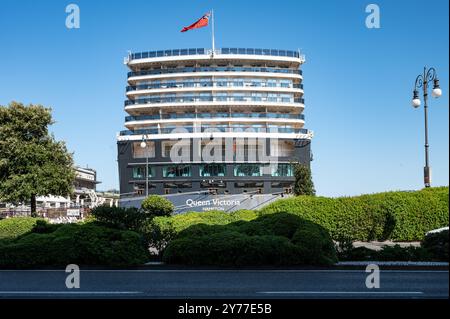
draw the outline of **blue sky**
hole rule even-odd
[[[262,1],[206,0],[186,1],[87,1],[83,0],[61,1],[20,1],[0,0],[0,106],[14,100],[26,103],[39,103],[53,108],[56,124],[51,128],[57,139],[65,140],[77,164],[97,169],[101,189],[118,188],[116,133],[123,129],[126,76],[127,70],[122,61],[128,50],[137,51],[175,48],[210,47],[210,28],[205,28],[180,34],[180,28],[193,22],[210,9],[214,8],[216,24],[216,47],[250,47],[300,49],[307,57],[303,67],[306,105],[306,127],[314,131],[312,171],[318,195],[332,196],[349,195],[390,190],[408,190],[421,188],[423,184],[424,149],[423,144],[423,109],[413,109],[410,103],[414,81],[425,65],[437,68],[443,94],[442,98],[430,100],[429,118],[430,158],[434,185],[448,185],[449,167],[449,103],[448,1]],[[65,26],[65,7],[72,2],[80,6],[82,28],[69,30]],[[381,14],[381,29],[367,29],[365,7],[371,3],[379,4]]]

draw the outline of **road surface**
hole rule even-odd
[[[0,298],[449,298],[449,275],[447,270],[380,270],[380,288],[367,289],[365,284],[368,274],[361,270],[167,270],[163,269],[129,270],[82,270],[80,274],[80,288],[68,289],[65,284],[68,274],[61,270],[0,270]]]

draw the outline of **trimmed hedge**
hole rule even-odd
[[[301,196],[286,199],[282,199],[270,204],[259,211],[260,214],[269,214],[279,212],[288,212],[318,224],[329,230],[333,238],[350,237],[354,240],[368,241],[373,240],[385,240],[406,241],[421,240],[427,231],[448,225],[449,220],[448,199],[449,191],[448,187],[440,187],[411,192],[390,192],[352,197],[330,198],[321,197]]]
[[[50,232],[48,227],[44,233],[30,233],[0,246],[0,268],[27,268],[47,266],[63,266],[73,263],[83,265],[133,266],[145,263],[149,258],[149,254],[142,236],[132,231],[124,231],[97,225],[93,223],[84,224],[69,224],[63,225]]]
[[[305,221],[294,215],[281,213],[264,216],[248,222],[244,221],[239,221],[224,225],[223,224],[211,225],[201,224],[193,225],[181,231],[176,239],[170,242],[164,251],[163,260],[167,263],[198,265],[241,266],[250,265],[296,265],[300,264],[317,265],[333,265],[337,260],[332,240],[325,229],[308,221]]]
[[[43,219],[34,218],[30,217],[17,217],[13,218],[0,219],[0,240],[7,239],[13,239],[32,231],[38,221],[43,221]]]
[[[155,217],[154,222],[161,226],[161,228],[173,227],[176,232],[179,232],[193,225],[199,224],[212,225],[224,225],[238,221],[249,221],[258,217],[257,211],[247,210],[238,210],[230,213],[221,211],[195,212],[191,212],[183,214],[174,215],[169,217]]]
[[[244,210],[228,213],[219,211],[201,212],[194,212],[167,217],[155,217],[155,222],[163,229],[172,225],[177,233],[196,224],[217,225],[226,225],[240,220],[245,221],[253,220],[261,216],[279,212],[287,212],[320,225],[328,230],[333,239],[338,240],[343,237],[361,241],[380,240],[409,241],[422,240],[426,232],[442,227],[448,226],[449,220],[448,198],[449,194],[449,187],[437,187],[418,191],[404,192],[399,191],[348,197],[333,198],[306,196],[293,197],[276,201],[258,211]]]

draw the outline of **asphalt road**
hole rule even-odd
[[[80,289],[67,289],[65,283],[68,274],[61,270],[40,270],[16,271],[0,270],[0,298],[196,298],[392,298],[449,298],[449,271],[411,270],[380,270],[380,288],[368,289],[365,284],[367,273],[362,270],[163,270],[80,270]]]

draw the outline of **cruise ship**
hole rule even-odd
[[[303,78],[301,67],[306,58],[298,51],[243,48],[229,48],[215,49],[193,48],[131,53],[123,60],[128,69],[125,106],[125,128],[117,135],[120,188],[120,206],[138,206],[147,195],[156,194],[165,196],[175,204],[177,212],[214,210],[218,209],[228,211],[245,208],[255,208],[292,192],[294,179],[293,162],[310,165],[312,131],[305,128]]]

